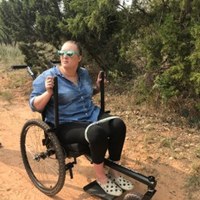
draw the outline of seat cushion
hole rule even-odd
[[[79,143],[75,143],[73,144],[68,144],[65,149],[66,151],[67,156],[72,157],[78,157],[85,154],[90,154],[90,151],[89,146],[84,145]]]

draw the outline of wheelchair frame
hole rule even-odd
[[[42,116],[42,120],[28,120],[24,125],[21,132],[20,145],[23,163],[26,170],[31,180],[36,187],[41,191],[47,195],[52,196],[56,195],[60,191],[64,185],[65,181],[66,171],[69,171],[71,180],[73,177],[73,168],[75,164],[77,164],[76,158],[84,154],[88,160],[91,161],[90,155],[86,152],[79,152],[72,150],[72,151],[68,149],[64,151],[57,138],[56,133],[58,129],[59,125],[58,100],[58,88],[57,77],[55,77],[54,86],[54,95],[55,127],[53,128],[49,127],[43,120],[44,116]],[[108,159],[105,158],[104,163],[107,166],[137,181],[147,186],[147,191],[139,200],[151,200],[156,192],[156,186],[157,182],[154,176],[146,176],[131,169],[125,167],[119,164],[117,164]],[[44,161],[52,156],[55,156],[54,160],[57,162],[58,168],[58,180],[55,181],[55,186],[46,187],[37,177],[32,169],[31,162],[38,163],[42,160]],[[32,156],[31,161],[27,160],[29,159],[28,147],[26,145],[28,135],[28,131],[35,126],[41,129],[44,135],[44,139],[42,141],[42,145],[48,149],[36,153]],[[114,197],[110,195],[108,195],[103,191],[101,189],[95,181],[90,183],[83,188],[85,191],[102,199],[118,199],[118,197]],[[105,110],[104,97],[104,72],[101,73],[102,80],[100,86],[100,94],[101,110],[104,111]],[[19,69],[26,68],[33,79],[35,78],[34,74],[29,66],[25,65],[15,65],[11,67],[14,69]],[[70,158],[72,156],[74,160],[71,162],[65,162],[66,158]],[[133,197],[128,199],[138,199]],[[66,156],[64,152],[68,151]]]

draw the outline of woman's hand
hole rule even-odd
[[[96,84],[96,89],[100,91],[100,84],[102,80],[102,73],[101,75],[102,71],[100,71],[97,77]],[[104,74],[104,83],[107,83],[106,77]]]
[[[48,76],[45,81],[45,87],[47,92],[52,95],[53,93],[54,81],[54,77]]]

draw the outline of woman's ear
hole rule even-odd
[[[79,63],[82,59],[82,56],[79,56]]]

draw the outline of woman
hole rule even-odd
[[[97,181],[101,188],[108,194],[116,196],[120,196],[123,190],[130,190],[134,187],[131,182],[120,176],[118,172],[110,169],[108,174],[105,173],[104,168],[104,157],[107,149],[109,153],[109,158],[115,162],[119,162],[126,134],[126,127],[124,123],[120,118],[111,116],[100,112],[100,108],[93,104],[92,99],[93,90],[92,83],[87,70],[79,66],[79,64],[82,58],[82,52],[79,44],[74,41],[66,41],[59,52],[61,62],[60,66],[54,67],[44,72],[39,76],[36,79],[33,83],[33,90],[30,97],[30,105],[33,110],[42,112],[45,108],[46,122],[52,124],[54,123],[53,93],[54,81],[54,77],[57,76],[58,80],[59,110],[59,122],[60,126],[59,130],[58,137],[62,144],[79,143],[89,145],[90,150]],[[100,75],[98,75],[96,86],[97,90],[99,90],[100,84]]]

